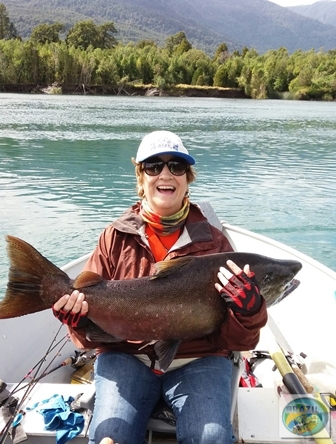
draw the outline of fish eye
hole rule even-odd
[[[261,285],[264,285],[265,286],[271,283],[272,279],[272,274],[266,274],[263,279],[261,283]]]

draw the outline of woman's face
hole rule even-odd
[[[156,176],[150,176],[143,171],[142,172],[142,183],[145,197],[151,209],[155,212],[162,216],[170,216],[181,210],[184,198],[188,189],[187,177],[186,173],[180,176],[176,176],[171,173],[166,164],[161,172]],[[157,160],[161,160],[165,162],[169,160],[180,160],[170,155],[161,155],[155,158]]]

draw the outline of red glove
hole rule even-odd
[[[70,311],[67,312],[63,310],[57,311],[52,307],[53,312],[54,316],[62,322],[62,323],[75,328],[82,328],[88,325],[89,320],[88,319],[87,314],[75,313],[73,313]]]
[[[253,272],[250,277],[243,271],[237,275],[233,275],[228,282],[220,291],[229,308],[230,308],[236,313],[243,315],[255,314],[259,309],[262,301],[257,281]]]

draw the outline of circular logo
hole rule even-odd
[[[293,400],[287,404],[282,413],[282,421],[286,428],[292,433],[303,437],[315,435],[325,428],[329,420],[329,410],[325,404],[321,401],[312,397],[300,397]]]

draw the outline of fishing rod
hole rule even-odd
[[[288,361],[294,372],[298,377],[304,387],[308,393],[312,393],[314,391],[314,387],[310,383],[306,377],[302,370],[303,365],[302,363],[302,359],[307,357],[306,353],[301,352],[298,356],[294,351],[284,335],[270,314],[268,314],[268,318],[267,325],[271,331],[273,336],[278,344],[281,348]]]
[[[35,384],[45,377],[53,373],[57,370],[68,365],[70,365],[76,368],[83,366],[86,362],[95,358],[96,356],[96,352],[89,356],[86,355],[86,352],[81,352],[75,351],[75,355],[67,358],[59,364],[54,367],[48,371],[44,371],[40,376],[33,377],[31,382],[27,383],[24,387],[19,387],[19,384],[22,384],[23,381],[17,385],[17,388],[11,391],[11,395],[16,393],[20,391],[33,384]]]
[[[266,326],[265,328],[268,328],[269,336],[269,342],[268,347],[270,355],[281,375],[283,379],[282,380],[285,386],[288,390],[290,394],[295,395],[301,395],[309,397],[309,394],[297,375],[294,371],[287,359],[282,349],[277,342],[270,327]],[[318,433],[319,436],[315,436],[316,434],[309,435],[315,440],[316,444],[333,444],[333,441],[331,440],[330,435],[322,423],[320,430]]]
[[[57,346],[63,343],[60,348],[55,354],[54,358],[50,362],[46,368],[44,372],[47,370],[54,361],[66,344],[70,340],[68,334],[61,338],[53,347],[52,343],[55,342],[57,336],[59,335],[60,328],[55,335],[46,353],[44,355],[23,377],[20,382],[16,384],[16,387],[12,389],[11,394],[14,394],[31,384],[36,380],[36,377],[40,370],[44,362],[46,362],[46,358],[50,355]],[[21,388],[21,384],[28,378],[32,379],[28,384],[22,387]],[[35,376],[32,375],[35,370]]]
[[[63,325],[61,325],[51,342],[45,354],[26,374],[22,379],[8,394],[7,402],[6,400],[2,406],[9,409],[11,405],[14,410],[10,415],[4,427],[0,432],[0,444],[4,444],[9,434],[10,429],[15,419],[20,412],[23,404],[37,383],[43,378],[51,374],[57,370],[70,364],[75,368],[81,367],[89,360],[94,359],[97,353],[93,353],[91,356],[87,356],[85,352],[79,352],[75,350],[75,355],[67,358],[59,364],[50,369],[51,365],[69,340],[71,339],[68,334],[55,343],[58,335]],[[53,358],[45,369],[42,374],[38,375],[46,359],[60,343],[62,344],[55,354]],[[13,395],[22,390],[26,390],[25,391],[20,401],[15,404],[17,405],[13,408],[15,399]],[[30,377],[32,380],[22,387],[23,382]]]
[[[16,405],[15,409],[11,414],[4,427],[0,433],[0,438],[3,434],[3,438],[0,439],[0,444],[3,444],[8,435],[13,422],[17,416],[21,412],[21,408],[24,402],[37,383],[39,381],[43,378],[61,368],[68,365],[71,365],[75,368],[83,366],[88,360],[93,360],[96,356],[96,352],[89,356],[87,356],[85,352],[81,352],[75,351],[75,356],[71,356],[67,358],[60,364],[54,367],[48,371],[43,372],[39,377],[34,377],[34,379],[23,387],[16,387],[15,392],[16,393],[21,390],[26,389],[26,391],[23,396],[19,403]],[[14,398],[11,397],[13,392],[10,392],[7,402],[2,407],[10,406]]]
[[[61,325],[54,336],[46,352],[42,358],[31,368],[21,380],[8,394],[7,401],[3,402],[2,408],[7,408],[9,412],[11,406],[14,410],[10,413],[6,423],[2,430],[0,432],[0,444],[3,444],[7,438],[14,419],[16,418],[23,404],[27,398],[30,393],[36,385],[36,381],[32,378],[32,380],[23,387],[20,386],[26,379],[31,378],[31,375],[35,369],[35,378],[42,366],[48,356],[59,344],[63,342],[52,361],[53,362],[57,355],[58,355],[69,339],[68,335],[66,335],[62,338],[55,344],[58,335],[63,325]],[[13,397],[14,394],[23,389],[26,389],[20,401],[16,398]]]

